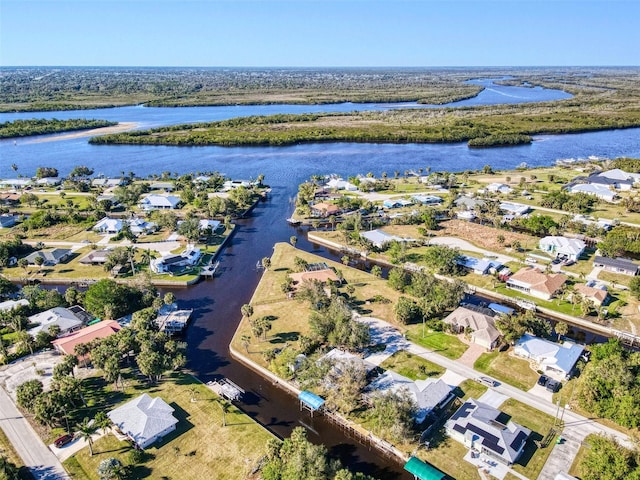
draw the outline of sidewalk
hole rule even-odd
[[[0,425],[25,465],[37,480],[70,480],[70,478],[57,458],[44,444],[27,421],[18,410],[4,389],[0,387]]]

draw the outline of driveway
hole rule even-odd
[[[357,317],[357,321],[368,324],[372,344],[381,345],[386,345],[385,351],[377,352],[365,357],[366,361],[374,365],[379,366],[385,360],[390,357],[395,353],[399,351],[408,349],[409,343],[397,328],[383,321],[370,317]]]
[[[0,426],[24,463],[37,480],[71,480],[59,461],[55,456],[44,444],[27,421],[18,410],[9,396],[4,389],[0,387]]]

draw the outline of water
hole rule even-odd
[[[458,171],[481,168],[488,163],[495,169],[513,168],[523,162],[531,166],[548,165],[559,158],[598,156],[640,156],[640,128],[583,134],[537,137],[532,145],[491,149],[470,149],[464,144],[437,145],[423,144],[364,144],[346,143],[297,145],[284,147],[235,147],[90,146],[85,138],[39,143],[42,138],[0,142],[0,178],[15,177],[11,164],[17,164],[19,175],[32,176],[39,165],[57,167],[61,175],[67,175],[75,165],[86,165],[103,174],[113,176],[132,171],[141,176],[166,171],[181,173],[218,170],[233,178],[254,178],[262,172],[273,189],[270,201],[259,204],[251,218],[239,222],[239,228],[220,258],[219,277],[190,288],[175,291],[183,307],[194,309],[194,317],[186,333],[189,367],[204,381],[222,376],[230,378],[249,392],[243,408],[257,420],[281,436],[287,436],[295,426],[306,424],[310,440],[323,443],[346,464],[380,478],[410,478],[396,463],[346,437],[321,417],[311,419],[308,414],[299,412],[297,400],[229,357],[228,346],[240,318],[240,306],[249,301],[260,277],[254,266],[258,260],[271,254],[274,243],[288,240],[297,231],[284,222],[291,212],[290,200],[295,194],[299,183],[313,174],[336,172],[346,176],[370,172],[379,175],[384,172],[424,169]],[[162,108],[129,107],[92,111],[0,114],[0,122],[24,118],[96,118],[138,123],[143,127],[216,120],[245,115],[386,109],[400,106],[427,107],[414,105],[341,104],[316,106],[294,106],[290,105],[222,107]],[[488,84],[480,96],[455,105],[476,104],[472,102],[505,103],[552,100],[554,95],[567,95],[562,92],[520,87],[501,87]],[[304,234],[299,232],[298,247],[324,255],[329,253],[307,242]]]

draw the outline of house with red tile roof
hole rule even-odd
[[[75,346],[79,344],[86,344],[98,338],[105,338],[117,332],[122,328],[117,321],[111,320],[104,320],[77,331],[70,335],[62,337],[52,341],[54,348],[62,354],[73,355]]]

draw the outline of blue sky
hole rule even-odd
[[[640,0],[539,0],[535,1],[521,0],[432,0],[294,0],[288,1],[202,0],[0,0],[0,65],[160,66],[455,66],[640,65]]]

